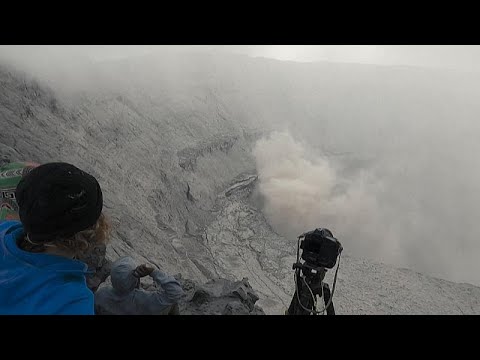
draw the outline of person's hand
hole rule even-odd
[[[137,266],[135,270],[133,271],[133,275],[138,278],[141,278],[149,275],[154,271],[154,267],[150,265],[146,264],[142,264],[142,265]]]

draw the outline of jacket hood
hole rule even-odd
[[[42,253],[32,253],[20,249],[17,244],[17,240],[24,235],[24,230],[22,224],[17,221],[7,221],[3,222],[0,222],[0,239],[4,239],[0,242],[1,244],[0,255],[7,256],[12,256],[22,262],[28,264],[32,267],[50,271],[78,274],[85,274],[83,275],[94,273],[92,270],[88,270],[88,265],[81,261],[67,258],[66,257]]]
[[[136,267],[135,261],[130,257],[122,257],[113,263],[111,270],[111,280],[112,286],[118,293],[123,294],[129,293],[135,289],[139,279],[133,276],[133,271]]]

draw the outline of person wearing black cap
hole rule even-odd
[[[0,314],[81,314],[94,315],[94,296],[86,284],[87,265],[76,259],[96,245],[108,241],[110,226],[103,212],[103,198],[100,186],[94,177],[70,164],[64,163],[48,163],[34,168],[19,181],[15,194],[19,209],[20,221],[0,221]]]

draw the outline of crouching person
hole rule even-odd
[[[131,257],[123,257],[114,262],[111,269],[111,282],[112,286],[107,286],[99,289],[95,294],[95,306],[96,314],[101,315],[179,315],[178,302],[184,294],[182,287],[174,277],[168,275],[163,272],[145,264],[137,266]],[[140,279],[146,276],[151,276],[155,282],[160,288],[155,291],[148,291],[140,288]]]

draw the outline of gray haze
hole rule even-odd
[[[30,66],[38,67],[44,65],[37,63],[39,57],[41,62],[58,60],[64,56],[66,61],[59,64],[62,68],[69,67],[68,62],[77,62],[81,59],[95,60],[105,60],[118,59],[151,54],[160,54],[166,50],[187,51],[193,50],[216,52],[223,51],[281,60],[304,62],[314,62],[323,61],[388,65],[421,66],[419,67],[453,69],[463,71],[480,71],[480,46],[474,45],[229,45],[215,46],[211,45],[195,46],[124,45],[74,45],[52,46],[10,46],[0,45],[0,56]]]
[[[263,136],[253,149],[264,213],[277,232],[293,240],[299,233],[317,226],[329,227],[342,240],[349,255],[371,258],[386,263],[407,267],[443,278],[480,284],[480,247],[477,217],[480,212],[480,174],[477,157],[479,152],[480,124],[477,119],[480,109],[479,46],[423,47],[419,46],[349,47],[304,47],[286,46],[282,48],[250,46],[166,47],[162,48],[146,46],[122,48],[117,46],[17,47],[1,46],[0,59],[46,82],[66,101],[75,92],[104,93],[126,89],[135,96],[151,92],[174,100],[177,93],[192,94],[202,86],[220,99],[227,115],[252,128],[258,127]]]
[[[435,68],[454,69],[464,71],[480,71],[480,46],[468,45],[351,45],[312,45],[302,46],[296,45],[256,46],[233,46],[228,49],[253,56],[275,58],[273,59],[307,62],[324,61],[389,65],[419,66],[429,68]]]

